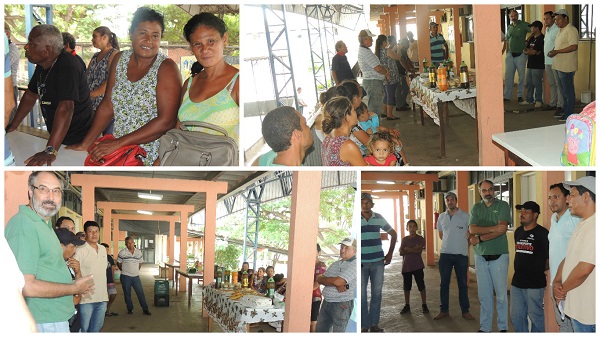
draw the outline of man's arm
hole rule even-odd
[[[388,233],[391,237],[391,240],[389,249],[387,254],[385,257],[385,265],[386,265],[390,264],[393,256],[393,254],[397,240],[397,234],[396,232],[392,227]]]
[[[562,284],[562,291],[566,293],[571,290],[580,286],[587,278],[593,271],[596,265],[586,262],[580,261],[570,273],[567,278]]]
[[[18,106],[14,117],[12,121],[6,128],[6,132],[11,132],[17,129],[18,126],[33,107],[35,103],[38,98],[38,95],[27,89],[21,99]]]
[[[443,240],[443,231],[438,231],[438,235],[440,240]]]
[[[8,124],[12,111],[17,103],[14,100],[12,76],[7,76],[4,81],[5,91],[4,99],[5,103],[5,124],[4,122],[5,129]]]
[[[480,226],[476,224],[469,224],[469,232],[474,235],[485,235],[493,233],[497,235],[491,237],[490,235],[489,239],[492,239],[506,233],[508,226],[508,221],[498,221],[498,224],[493,226]]]
[[[561,289],[563,288],[562,283],[562,272],[564,264],[564,258],[559,265],[554,280],[552,280],[552,287],[553,295],[554,297],[557,301],[565,298],[565,294],[567,294]]]
[[[508,41],[505,37],[502,50],[502,54],[504,54],[507,49],[508,45]]]
[[[22,291],[24,297],[53,298],[78,294],[84,294],[94,289],[93,282],[93,275],[89,275],[75,280],[72,284],[49,282],[36,279],[35,275],[31,274],[24,274],[25,285]]]
[[[336,71],[332,70],[331,69],[331,74],[333,79],[336,86],[340,84],[338,80]]]

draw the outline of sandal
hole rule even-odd
[[[388,115],[387,120],[398,120],[401,118],[399,117],[394,116],[390,117]]]

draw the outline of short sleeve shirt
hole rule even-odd
[[[341,82],[347,79],[355,79],[355,77],[350,66],[346,55],[342,55],[338,53],[332,58],[331,69],[333,71],[335,71],[338,81]]]
[[[545,267],[549,252],[548,235],[548,230],[542,226],[538,225],[527,231],[521,226],[516,229],[514,233],[515,246],[514,273],[511,285],[523,289],[537,289],[546,287]]]
[[[567,209],[557,222],[557,215],[555,212],[551,218],[551,225],[548,238],[549,238],[550,253],[549,254],[550,276],[552,281],[556,275],[559,266],[566,255],[567,245],[574,231],[581,219],[572,215],[569,209]]]
[[[386,220],[385,220],[381,214],[373,212],[372,216],[368,221],[363,217],[361,217],[361,262],[366,263],[382,261],[384,259],[384,255],[381,238],[381,230],[389,233],[393,229]]]
[[[527,68],[532,69],[545,69],[543,52],[544,50],[544,35],[540,35],[535,38],[532,34],[527,41],[527,47],[541,53],[537,55],[528,55]]]
[[[126,247],[119,252],[117,262],[122,264],[122,270],[121,275],[133,277],[139,276],[139,269],[140,264],[144,262],[143,258],[142,253],[139,249],[135,248],[134,249],[133,255]]]
[[[107,265],[107,255],[106,248],[99,244],[97,251],[86,242],[84,245],[78,247],[74,256],[74,258],[80,262],[80,265],[82,276],[93,275],[94,285],[94,290],[82,296],[80,304],[93,303],[108,301],[107,285],[107,280],[105,276]]]
[[[508,27],[508,31],[506,35],[506,39],[508,42],[508,52],[515,53],[522,53],[526,46],[526,37],[530,30],[527,22],[521,21],[519,19],[515,25],[511,23]]]
[[[381,74],[373,69],[379,65],[381,65],[380,61],[370,48],[363,47],[359,47],[358,56],[358,60],[359,66],[363,75],[364,80],[385,80],[385,75]]]
[[[332,303],[339,302],[344,302],[353,300],[357,282],[357,262],[355,257],[348,260],[340,260],[333,263],[322,276],[328,277],[340,277],[348,283],[349,288],[344,292],[339,292],[335,286],[325,286],[322,291],[323,298],[327,301]]]
[[[437,67],[441,63],[443,63],[444,59],[444,54],[443,47],[446,41],[442,34],[438,34],[436,37],[430,34],[430,42],[431,58],[431,62]]]
[[[402,272],[405,273],[415,271],[420,269],[424,269],[424,263],[421,256],[421,253],[409,253],[402,256],[403,260]],[[425,247],[426,241],[422,236],[416,235],[413,237],[407,236],[402,239],[400,249],[413,247],[417,246],[421,246]]]
[[[510,224],[511,222],[510,207],[505,201],[495,199],[490,206],[486,206],[483,200],[473,206],[469,223],[479,226],[485,227],[498,225],[498,221],[506,221]],[[506,234],[503,234],[493,239],[479,243],[474,248],[474,253],[477,255],[491,255],[508,254],[508,242]]]
[[[467,256],[468,254],[468,243],[466,234],[469,229],[469,214],[459,209],[453,216],[449,215],[447,211],[440,214],[437,223],[437,227],[438,231],[443,232],[442,247],[440,252],[446,254],[455,254]]]
[[[555,48],[555,42],[556,36],[559,30],[555,23],[551,26],[546,28],[546,31],[544,37],[544,52],[545,64],[550,66],[553,62],[554,58],[549,57],[547,54],[552,50]]]
[[[578,50],[567,53],[560,53],[554,56],[553,69],[563,72],[575,72],[578,68]],[[572,45],[578,45],[579,37],[577,29],[573,25],[569,24],[561,29],[557,34],[555,41],[555,49],[558,50],[566,48]]]
[[[580,262],[584,262],[595,265],[596,222],[595,214],[587,219],[581,221],[571,237],[569,241],[562,273],[563,283],[575,267]],[[571,290],[567,294],[565,304],[565,313],[570,317],[584,324],[596,324],[595,306],[596,290],[595,274],[596,268],[592,272],[581,285]]]

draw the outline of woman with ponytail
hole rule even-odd
[[[349,137],[353,127],[358,124],[357,115],[350,100],[345,97],[334,97],[324,104],[323,111],[324,111],[322,125],[323,131],[326,135],[322,143],[322,166],[367,166],[358,147]]]
[[[178,114],[178,121],[201,121],[217,125],[225,129],[230,137],[239,144],[239,70],[225,62],[224,55],[224,49],[228,42],[228,35],[226,26],[223,20],[210,13],[203,12],[192,17],[186,24],[184,28],[184,34],[197,60],[192,67],[192,76],[183,84],[181,105]],[[201,129],[205,132],[211,132],[211,130]]]
[[[115,56],[119,50],[119,44],[116,36],[108,27],[100,26],[94,30],[92,40],[92,45],[101,51],[94,54],[89,64],[86,72],[93,111],[95,112],[104,96],[106,89],[110,66]],[[114,119],[105,130],[104,134],[113,133]]]

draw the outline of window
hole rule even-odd
[[[589,4],[585,4],[583,5],[573,5],[573,20],[572,24],[579,28],[580,39],[585,40],[590,40],[595,39],[596,35],[594,19],[594,9],[593,5]],[[576,25],[577,21],[579,22],[578,26]],[[579,14],[579,18],[577,18],[577,14]]]

